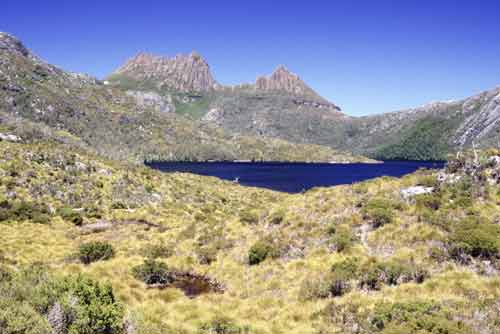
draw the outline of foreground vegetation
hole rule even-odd
[[[381,178],[349,186],[314,189],[303,194],[290,195],[260,189],[248,188],[211,178],[184,174],[165,174],[145,168],[107,160],[51,142],[28,144],[0,142],[0,333],[311,333],[419,333],[474,333],[497,334],[500,328],[500,185],[500,151],[483,152],[477,157],[465,154],[451,161],[444,172],[421,171],[402,178]],[[433,191],[421,195],[403,196],[400,190],[419,185]]]

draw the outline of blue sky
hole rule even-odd
[[[254,81],[257,75],[268,74],[280,63],[298,74],[320,94],[339,105],[349,115],[362,115],[392,111],[424,104],[433,101],[461,98],[500,85],[500,1],[399,0],[355,1],[264,1],[260,0],[246,1],[91,1],[19,1],[3,0],[0,13],[0,30],[14,34],[36,53],[49,62],[71,71],[84,72],[103,78],[126,60],[140,51],[169,55],[197,50],[207,59],[217,80],[225,85]]]

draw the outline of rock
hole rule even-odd
[[[302,97],[308,99],[298,99],[294,100],[294,104],[308,106],[318,108],[329,108],[337,110],[340,110],[340,108],[321,97],[312,89],[297,75],[291,72],[282,65],[281,65],[268,77],[258,77],[255,84],[256,89],[264,91],[283,91],[292,94],[293,96]]]
[[[4,49],[10,52],[16,53],[26,57],[30,56],[30,52],[22,43],[22,42],[13,36],[3,32],[0,32],[0,50]]]
[[[224,117],[224,113],[223,109],[217,108],[211,108],[205,115],[202,119],[204,121],[216,123],[220,122],[223,117]]]
[[[17,136],[12,134],[8,134],[0,133],[0,141],[6,141],[13,142],[18,143],[16,142],[21,142],[21,138]]]
[[[170,96],[166,97],[161,96],[155,92],[151,92],[131,91],[130,90],[125,93],[134,98],[137,103],[138,104],[143,107],[149,107],[159,112],[164,112],[166,113],[171,112],[175,112],[175,107]]]
[[[66,315],[65,317],[64,311],[62,307],[59,303],[55,303],[51,309],[50,310],[47,316],[47,319],[52,328],[52,334],[65,334],[67,330]]]
[[[434,191],[434,187],[413,186],[415,187],[411,187],[404,189],[401,190],[401,194],[404,199],[409,199],[418,195],[430,193]]]
[[[218,85],[211,74],[209,66],[205,60],[195,51],[188,55],[181,54],[172,58],[157,56],[145,53],[141,53],[128,61],[113,74],[117,75],[121,75],[132,78],[139,81],[153,81],[157,84],[159,88],[164,88],[186,93],[195,92],[206,92],[214,90]]]

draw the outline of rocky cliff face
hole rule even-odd
[[[178,55],[172,58],[157,56],[145,53],[141,53],[128,61],[113,74],[115,75],[124,76],[137,81],[149,81],[158,88],[187,93],[192,92],[206,92],[211,91],[217,87],[217,83],[211,74],[209,66],[205,60],[195,51],[188,55]]]
[[[299,105],[305,105],[320,108],[330,108],[339,110],[341,109],[329,102],[320,96],[303,81],[297,74],[290,72],[287,68],[280,64],[270,76],[266,77],[258,77],[255,84],[255,88],[260,91],[281,92],[285,92],[296,97],[295,103]]]

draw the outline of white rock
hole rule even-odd
[[[11,134],[6,134],[0,133],[0,141],[3,140],[11,142],[20,142],[21,140],[21,138],[15,135]]]
[[[434,189],[433,187],[413,186],[415,187],[411,187],[404,189],[401,190],[401,194],[403,198],[408,199],[418,195],[431,193]]]

